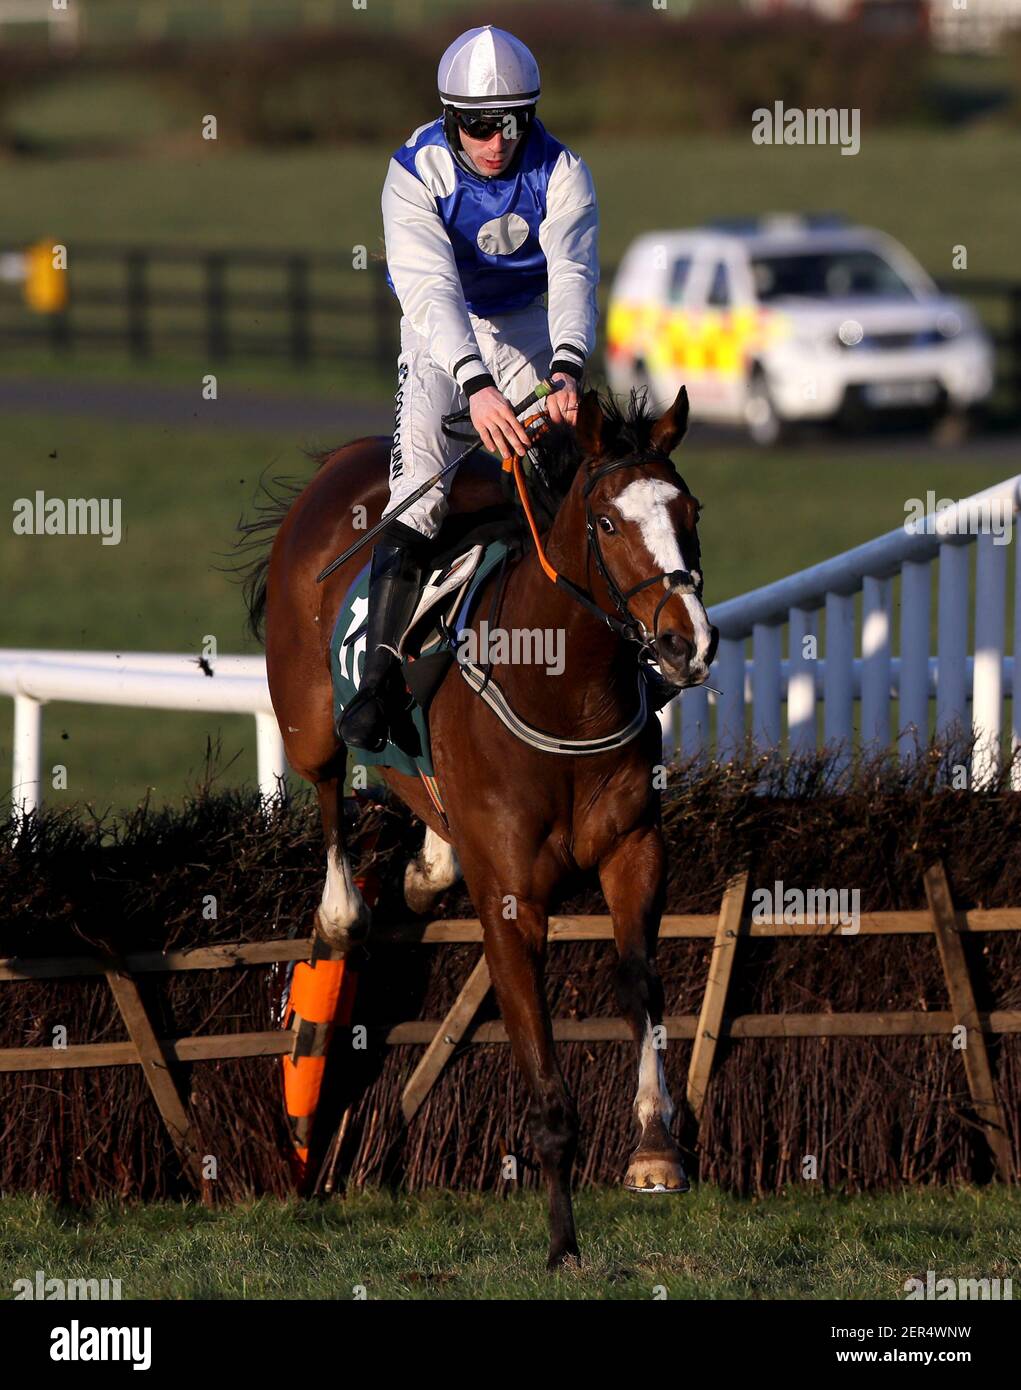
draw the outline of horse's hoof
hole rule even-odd
[[[422,848],[407,864],[404,877],[404,898],[409,910],[420,917],[430,913],[439,897],[462,876],[456,853],[452,845],[428,829]]]
[[[680,1161],[674,1155],[653,1153],[648,1154],[636,1153],[629,1164],[624,1185],[627,1190],[644,1193],[678,1195],[689,1191],[690,1185]]]
[[[546,1265],[547,1272],[553,1272],[565,1268],[580,1268],[580,1256],[577,1246],[573,1244],[563,1248],[552,1248],[549,1253]]]
[[[424,916],[430,912],[440,893],[424,882],[415,860],[410,860],[406,868],[404,882],[404,898],[409,911],[418,916]]]
[[[317,908],[315,916],[315,933],[331,950],[344,955],[361,944],[368,936],[371,925],[371,910],[362,902],[357,917],[349,924],[330,923],[325,921]]]

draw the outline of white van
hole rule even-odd
[[[630,245],[612,284],[607,320],[607,374],[612,391],[626,393],[632,386],[647,386],[653,403],[664,409],[682,384],[688,387],[692,419],[745,425],[758,444],[774,444],[787,422],[836,420],[855,414],[911,408],[933,415],[962,414],[988,397],[994,382],[993,343],[965,303],[940,293],[930,277],[896,241],[875,229],[843,226],[837,219],[774,216],[752,223],[719,223],[695,230],[645,233]]]

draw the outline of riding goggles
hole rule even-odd
[[[534,113],[535,107],[510,108],[490,108],[483,110],[466,110],[452,107],[455,120],[461,129],[472,139],[486,140],[502,130],[510,140],[525,133]]]

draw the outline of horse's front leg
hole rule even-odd
[[[317,934],[332,948],[346,953],[367,934],[372,916],[354,880],[344,838],[343,823],[343,774],[326,777],[316,783],[316,787],[327,853],[327,869],[322,898],[315,919]]]
[[[665,887],[665,851],[659,827],[648,825],[621,839],[599,865],[600,881],[612,918],[619,959],[616,980],[618,1002],[630,1024],[638,1051],[638,1087],[633,1109],[639,1132],[639,1142],[631,1156],[624,1185],[636,1191],[681,1193],[689,1188],[677,1146],[670,1132],[674,1108],[666,1083],[663,1061],[663,990],[654,960]]]
[[[551,1239],[547,1267],[553,1270],[578,1251],[571,1196],[571,1176],[578,1138],[578,1113],[556,1058],[544,978],[547,919],[546,904],[513,898],[513,916],[507,917],[508,897],[493,895],[480,903],[487,963],[515,1059],[525,1075],[530,1092],[529,1131],[539,1154],[548,1192]]]

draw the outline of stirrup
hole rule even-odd
[[[389,734],[389,719],[386,705],[378,690],[358,691],[349,704],[343,711],[336,727],[337,736],[348,746],[372,753],[380,753],[386,746]],[[371,714],[371,723],[365,718]]]

